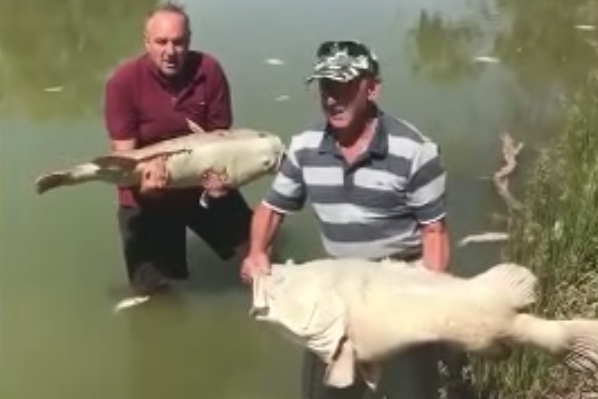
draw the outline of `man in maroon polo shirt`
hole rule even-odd
[[[231,99],[228,81],[219,62],[209,54],[189,50],[191,35],[188,16],[181,7],[170,4],[161,4],[148,16],[145,26],[145,54],[124,62],[115,69],[106,84],[104,103],[105,123],[113,150],[118,151],[144,146],[188,132],[187,117],[207,131],[220,128],[229,128],[232,123]],[[201,188],[160,191],[159,175],[162,170],[158,160],[143,166],[146,178],[140,187],[135,189],[118,188],[118,216],[128,280],[135,293],[145,296],[162,287],[166,279],[180,280],[188,277],[185,230],[187,226],[204,240],[222,259],[231,258],[240,249],[245,247],[252,211],[238,190],[211,200],[207,209],[199,205]]]

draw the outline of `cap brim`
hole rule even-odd
[[[355,74],[339,72],[337,69],[333,71],[320,71],[309,76],[305,81],[306,85],[316,80],[327,79],[345,83],[350,81],[360,76],[359,74],[355,75]]]

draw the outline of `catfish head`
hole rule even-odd
[[[222,157],[221,162],[226,165],[226,177],[230,185],[237,187],[248,183],[258,178],[268,174],[275,174],[280,168],[285,158],[285,146],[281,138],[271,132],[238,129],[228,138],[230,138],[222,148],[222,153],[217,156]]]
[[[250,314],[255,320],[273,325],[285,338],[318,355],[327,365],[327,375],[325,379],[327,384],[340,387],[350,385],[354,378],[354,372],[352,348],[344,339],[346,331],[346,311],[344,303],[327,282],[325,278],[303,271],[300,266],[288,265],[273,265],[271,274],[255,276],[253,280],[253,302]]]

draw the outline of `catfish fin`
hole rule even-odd
[[[209,197],[206,191],[203,191],[199,199],[199,205],[205,209],[208,209],[209,207]]]
[[[189,118],[186,118],[186,121],[188,126],[191,131],[192,132],[196,134],[203,134],[207,132],[200,126]]]
[[[521,310],[535,303],[537,298],[535,290],[538,279],[530,269],[513,263],[503,263],[495,266],[473,278],[472,281],[476,283],[481,283],[492,287],[505,293],[514,309]]]
[[[375,391],[377,390],[379,383],[381,379],[382,372],[380,364],[376,363],[371,363],[369,364],[358,364],[357,367],[364,381],[370,389],[370,390]]]
[[[324,378],[325,385],[331,386],[337,388],[344,388],[349,386],[355,381],[355,356],[353,346],[349,340],[342,339],[339,344],[338,351],[327,366],[325,371]]]
[[[124,170],[132,170],[136,168],[138,161],[134,158],[129,157],[118,154],[110,154],[97,157],[91,162],[102,168],[112,169],[116,168]]]

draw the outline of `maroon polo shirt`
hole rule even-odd
[[[104,100],[104,110],[105,126],[111,139],[116,140],[136,139],[139,147],[175,137],[189,130],[185,118],[193,120],[206,131],[221,128],[229,128],[232,123],[232,115],[229,83],[220,63],[212,56],[203,52],[191,51],[187,63],[176,87],[162,77],[146,55],[142,55],[126,61],[115,68],[105,85]],[[197,197],[201,190],[193,188],[172,190],[153,197],[152,201],[169,202],[184,198]],[[119,204],[126,206],[133,206],[137,204],[136,196],[131,189],[118,187]]]

